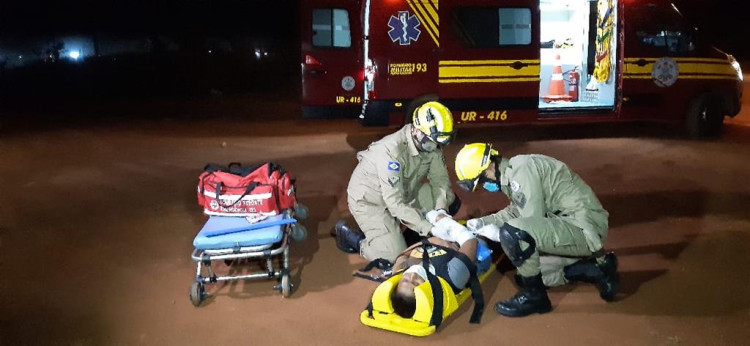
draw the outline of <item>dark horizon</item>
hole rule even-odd
[[[60,34],[90,34],[97,33],[120,34],[196,34],[219,35],[262,35],[268,37],[288,38],[295,36],[298,31],[296,18],[297,12],[297,1],[251,1],[236,0],[154,1],[140,0],[124,1],[110,0],[36,1],[9,0],[0,3],[0,33],[4,36],[26,36]]]

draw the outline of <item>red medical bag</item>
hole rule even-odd
[[[287,209],[293,208],[296,204],[295,185],[295,180],[292,174],[286,171],[279,165],[272,163],[265,163],[257,166],[243,167],[238,163],[231,163],[228,168],[213,164],[207,165],[199,178],[197,193],[199,205],[204,208],[204,213],[208,215],[237,216],[249,216],[276,215]]]

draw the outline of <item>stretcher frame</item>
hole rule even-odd
[[[196,277],[190,288],[190,300],[196,308],[207,296],[205,289],[205,284],[220,282],[259,279],[277,279],[281,282],[273,287],[280,291],[284,298],[290,297],[293,286],[289,266],[289,252],[290,244],[289,240],[293,224],[281,225],[283,234],[280,242],[255,246],[240,246],[218,249],[194,249],[191,255],[192,260],[196,263]],[[212,267],[212,261],[223,261],[228,265],[234,260],[256,258],[265,257],[266,270],[240,275],[216,275]],[[281,254],[281,267],[276,269],[273,262],[275,258]],[[204,268],[208,275],[203,276]]]

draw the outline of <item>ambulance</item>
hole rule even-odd
[[[735,116],[740,110],[743,76],[738,62],[730,55],[715,48],[685,19],[671,2],[663,0],[301,0],[301,38],[302,112],[304,117],[358,117],[364,125],[400,125],[410,120],[413,110],[426,101],[438,100],[450,108],[459,126],[516,123],[537,123],[591,121],[657,121],[683,124],[692,136],[709,136],[719,134],[725,116]]]

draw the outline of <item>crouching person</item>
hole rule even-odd
[[[574,281],[595,283],[604,301],[613,301],[619,287],[619,278],[617,272],[617,259],[613,253],[604,253],[603,246],[608,230],[608,213],[602,206],[589,186],[563,163],[551,157],[540,155],[520,155],[509,158],[502,157],[490,144],[476,143],[464,146],[457,155],[455,165],[460,187],[471,192],[479,185],[491,192],[501,191],[507,195],[512,203],[495,214],[467,221],[467,227],[476,234],[500,243],[505,253],[517,269],[516,281],[520,287],[519,292],[509,299],[498,302],[495,306],[496,312],[506,316],[517,317],[549,312],[552,308],[546,291],[547,287],[559,286]]]
[[[424,217],[425,212],[435,209],[443,209],[454,215],[461,204],[451,189],[450,180],[442,152],[442,147],[449,144],[454,135],[453,120],[450,110],[438,102],[428,102],[415,110],[412,121],[396,132],[383,138],[357,154],[358,163],[350,179],[347,190],[348,207],[359,228],[348,226],[342,221],[336,224],[337,247],[344,252],[357,253],[368,260],[383,259],[393,262],[398,255],[407,248],[407,243],[402,232],[402,225],[422,236],[427,236],[433,226]]]

